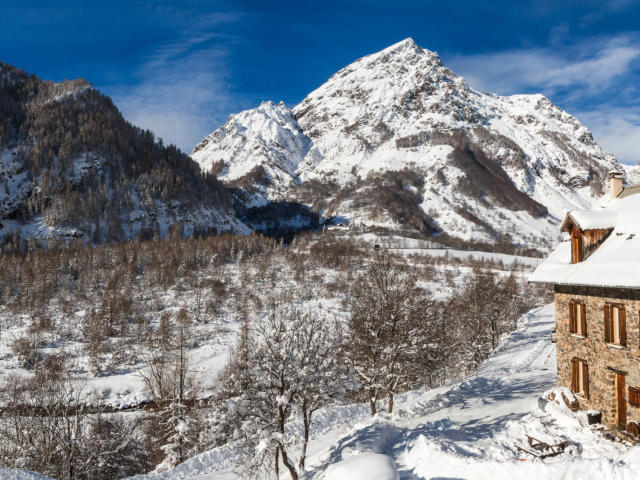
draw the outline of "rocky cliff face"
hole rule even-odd
[[[325,218],[338,217],[340,221],[427,236],[447,236],[469,242],[506,242],[545,248],[545,243],[556,241],[558,220],[570,208],[583,208],[598,201],[606,191],[606,172],[619,166],[614,157],[603,152],[590,133],[576,118],[555,106],[543,95],[517,95],[505,97],[475,91],[441,63],[439,56],[407,39],[343,68],[291,110],[271,102],[236,115],[197,146],[191,154],[201,166],[239,189],[239,196],[252,207],[274,201],[294,202],[314,208]]]

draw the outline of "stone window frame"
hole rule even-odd
[[[609,345],[615,347],[626,347],[627,342],[626,313],[625,305],[620,303],[609,302],[604,304],[604,341]],[[615,341],[614,337],[616,330],[614,323],[614,309],[616,309],[618,313],[618,324],[617,326],[619,341]]]
[[[580,338],[587,338],[586,306],[584,300],[575,299],[569,300],[569,333]],[[578,319],[577,317],[578,310],[580,314]]]
[[[575,394],[587,399],[589,398],[589,366],[587,360],[577,357],[573,357],[571,360],[571,391]],[[582,390],[580,390],[580,383],[582,383]],[[577,365],[581,365],[580,369]]]

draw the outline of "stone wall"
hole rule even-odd
[[[616,417],[615,370],[626,374],[625,395],[628,399],[628,386],[640,387],[640,290],[568,286],[555,285],[556,326],[557,330],[557,355],[558,385],[570,388],[572,379],[571,360],[575,357],[586,360],[589,370],[589,399],[578,396],[581,409],[597,409],[602,412],[604,425],[616,425]],[[617,303],[625,305],[627,338],[626,347],[622,347],[605,343],[604,338],[604,307],[605,303]],[[585,303],[587,331],[586,337],[582,338],[569,332],[569,303],[573,300]],[[640,408],[631,407],[627,402],[627,421],[640,421]]]

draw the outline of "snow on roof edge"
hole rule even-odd
[[[527,280],[531,283],[545,283],[557,285],[628,289],[626,290],[640,290],[640,276],[636,274],[640,269],[640,236],[624,234],[618,232],[605,240],[602,245],[585,260],[578,263],[571,263],[571,242],[567,241],[560,243],[547,258],[529,276]]]
[[[615,210],[592,211],[584,210],[575,210],[568,212],[561,226],[561,230],[563,231],[568,220],[570,220],[582,230],[605,229],[615,228],[618,212]]]

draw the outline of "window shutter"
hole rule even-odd
[[[571,390],[575,393],[578,389],[578,368],[577,361],[575,358],[571,360],[572,378]]]
[[[604,341],[607,343],[611,343],[611,333],[610,310],[610,305],[604,305]]]
[[[620,326],[619,324],[620,334],[620,345],[625,346],[626,346],[626,318],[625,309],[623,305],[619,307],[619,320]]]
[[[586,306],[583,302],[581,305],[581,316],[580,320],[581,324],[581,329],[582,335],[586,337],[587,335],[586,314]]]
[[[584,396],[587,400],[589,397],[589,381],[588,364],[583,362],[582,364],[583,370],[583,378],[584,392]]]
[[[576,306],[575,302],[571,301],[569,304],[569,329],[570,333],[576,333],[576,314],[575,316]]]
[[[577,260],[578,262],[582,262],[584,258],[583,247],[583,238],[581,237],[578,238],[578,243]]]
[[[580,234],[576,234],[572,236],[571,247],[571,263],[580,263],[583,259],[583,240]]]

